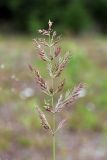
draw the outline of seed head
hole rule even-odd
[[[37,53],[42,60],[46,62],[45,63],[47,66],[48,74],[51,79],[51,83],[49,86],[48,84],[41,75],[38,70],[38,69],[33,68],[30,64],[29,67],[30,70],[34,75],[35,80],[39,87],[42,91],[43,92],[49,96],[49,98],[48,100],[46,96],[45,104],[42,106],[44,107],[46,111],[51,112],[51,114],[55,114],[63,110],[65,107],[72,106],[80,96],[79,96],[81,91],[84,87],[84,85],[80,83],[77,87],[74,88],[72,92],[70,91],[66,92],[65,94],[61,94],[59,97],[55,106],[54,105],[55,102],[52,100],[56,98],[57,97],[53,98],[53,96],[56,94],[62,91],[65,83],[65,80],[62,80],[57,86],[56,90],[53,88],[55,88],[55,84],[54,83],[59,77],[63,71],[69,61],[71,57],[70,53],[68,52],[63,56],[61,58],[61,49],[62,48],[58,47],[58,43],[60,40],[61,36],[57,36],[56,31],[53,31],[52,27],[53,23],[50,19],[48,22],[48,29],[39,29],[38,32],[43,36],[46,38],[38,38],[34,39],[34,44],[37,50]],[[63,127],[63,125],[66,120],[65,119],[61,121],[57,127],[57,128],[53,126],[52,130],[51,127],[47,120],[45,115],[39,107],[36,107],[37,111],[38,111],[41,122],[42,125],[45,130],[50,132],[54,137],[54,135],[57,131]],[[48,37],[48,41],[47,39]]]

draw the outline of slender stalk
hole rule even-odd
[[[56,139],[54,134],[53,136],[53,160],[56,160],[56,145],[55,144],[56,140],[54,139]]]
[[[53,160],[56,160],[56,142],[55,133],[54,133],[52,138],[53,138],[52,153],[53,151]],[[55,131],[55,114],[53,114],[53,131]],[[53,105],[53,94],[52,96],[52,107]],[[52,79],[52,89],[53,87],[53,77]]]
[[[54,160],[56,160],[56,139],[55,134],[54,132],[52,139],[52,153],[53,157],[52,155],[53,159]],[[53,133],[55,130],[55,114],[53,114]],[[51,42],[50,33],[49,36],[49,42],[50,46],[49,44],[50,52],[50,56],[51,54]],[[51,83],[52,86],[52,89],[54,89],[54,79],[52,76],[51,81],[52,85]],[[51,98],[52,103],[52,107],[54,107],[54,96],[52,92],[52,100]]]

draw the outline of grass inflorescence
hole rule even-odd
[[[41,59],[41,60],[45,61],[47,70],[49,77],[50,82],[51,80],[51,84],[47,84],[50,83],[44,79],[37,68],[33,68],[30,64],[29,67],[30,71],[33,73],[34,77],[36,83],[43,93],[45,93],[49,99],[49,101],[45,100],[43,101],[45,102],[44,107],[45,110],[52,115],[52,124],[49,124],[48,120],[47,120],[46,116],[42,110],[41,107],[37,106],[36,107],[36,111],[38,112],[41,122],[42,127],[50,134],[52,135],[53,143],[52,152],[53,150],[53,160],[56,160],[56,135],[57,131],[61,129],[66,121],[66,119],[62,119],[62,120],[57,126],[56,121],[56,115],[65,109],[67,110],[67,108],[73,105],[80,96],[80,94],[83,88],[84,88],[84,84],[81,83],[76,86],[71,92],[71,90],[67,90],[66,93],[61,93],[65,84],[65,79],[63,79],[57,84],[57,88],[55,87],[55,83],[56,79],[60,79],[61,74],[69,61],[71,57],[71,55],[69,51],[67,52],[62,56],[61,55],[61,47],[59,46],[60,36],[57,36],[56,30],[55,32],[52,27],[54,23],[49,20],[48,25],[48,29],[39,29],[38,32],[45,38],[40,38],[34,39],[34,46],[36,47],[38,55]],[[59,94],[57,93],[60,93],[60,96],[58,97],[56,103],[55,100],[55,96]]]

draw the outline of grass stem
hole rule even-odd
[[[56,140],[55,133],[52,138],[53,138],[52,147],[53,156],[53,160],[56,160]],[[53,131],[55,131],[55,114],[53,114]],[[53,94],[52,96],[52,107],[54,107],[54,101],[53,103],[54,99]],[[53,77],[52,80],[52,89],[54,85],[53,84]]]

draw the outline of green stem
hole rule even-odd
[[[53,160],[56,160],[56,148],[55,141],[56,143],[55,135],[53,135]]]
[[[53,153],[53,160],[56,160],[56,143],[55,132],[53,135],[53,143],[52,147]],[[53,114],[53,131],[55,131],[55,114]],[[53,105],[53,94],[52,96],[52,107]],[[52,79],[52,89],[53,87],[53,77]]]
[[[56,139],[55,134],[54,132],[52,139],[52,150],[53,160],[56,160]],[[55,114],[53,114],[53,133],[55,130]],[[50,50],[50,56],[51,54],[51,38],[49,33],[49,40],[50,48],[49,46]],[[52,107],[54,107],[54,97],[52,92]],[[52,76],[51,80],[52,78],[52,90],[54,87],[54,79]]]

